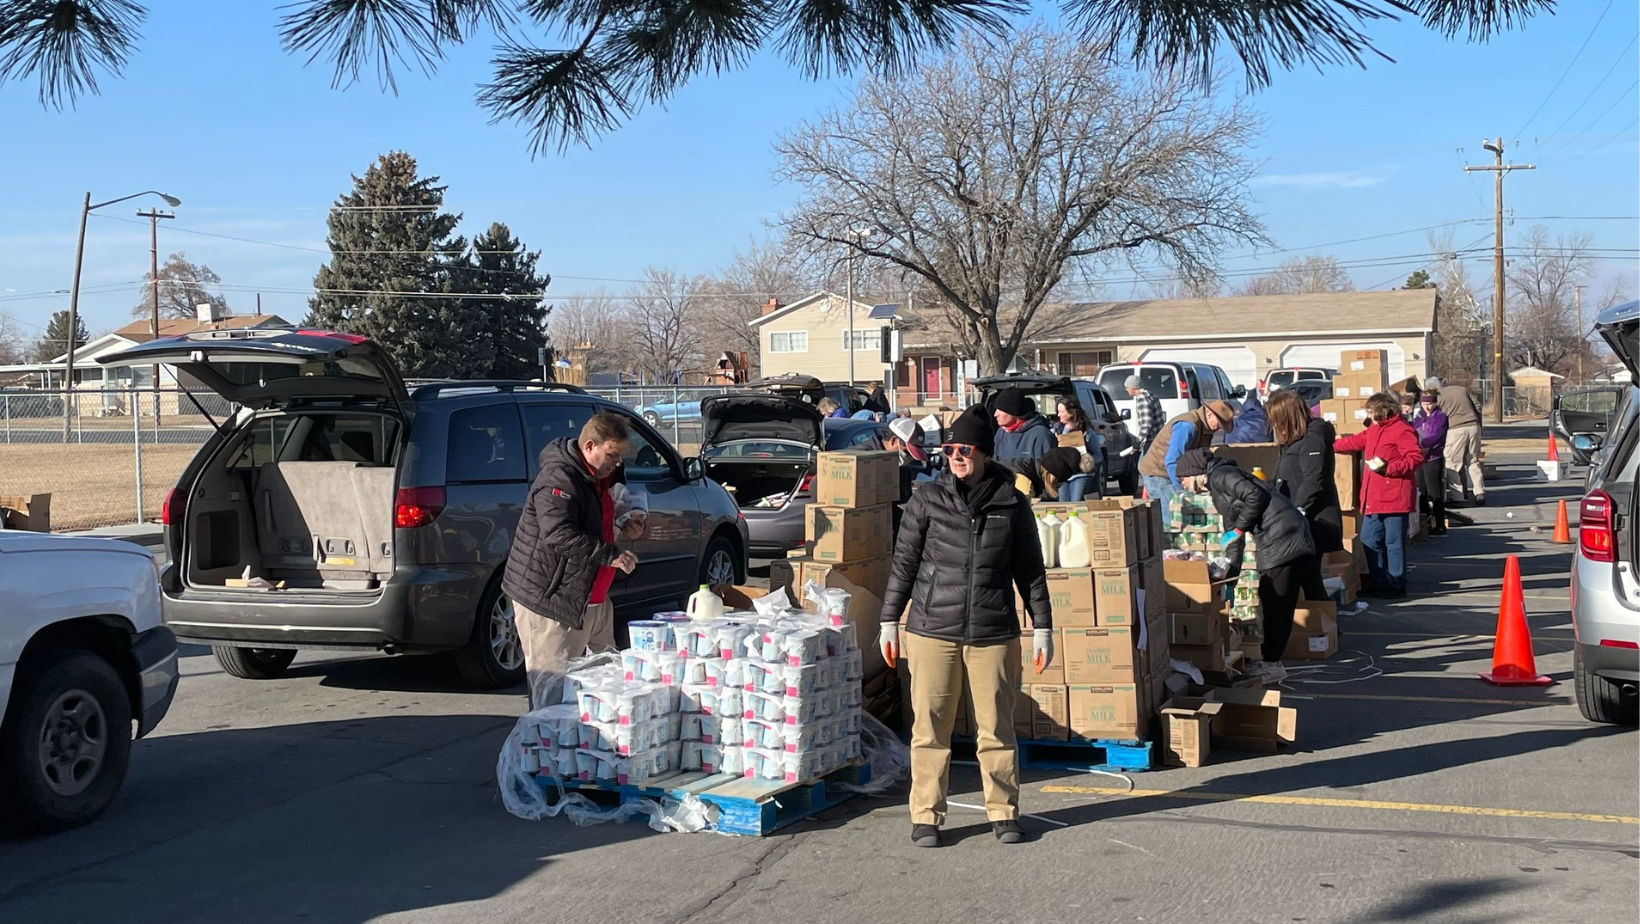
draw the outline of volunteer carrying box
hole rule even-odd
[[[864,508],[897,502],[900,498],[899,460],[896,453],[881,451],[849,451],[845,452],[824,452],[819,455],[814,486],[814,505],[847,508]]]
[[[848,562],[888,555],[891,545],[891,510],[888,505],[860,508],[833,507],[810,503],[805,510],[805,537],[810,546],[813,560],[825,562]]]

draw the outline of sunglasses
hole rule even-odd
[[[972,457],[975,451],[975,446],[968,444],[958,444],[946,443],[941,446],[942,453],[948,457],[956,456],[967,459]]]

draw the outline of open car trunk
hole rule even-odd
[[[705,472],[707,476],[725,487],[743,509],[779,509],[785,506],[800,489],[806,476],[812,471],[812,461],[779,461],[751,458],[725,457],[705,460]]]
[[[397,418],[384,413],[349,411],[336,413],[315,411],[254,418],[243,425],[205,465],[187,492],[181,516],[186,518],[183,577],[188,586],[216,590],[377,593],[394,568],[394,498],[399,427]]]

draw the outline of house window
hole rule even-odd
[[[879,353],[881,341],[881,328],[873,328],[867,329],[857,329],[853,332],[854,352],[862,352]],[[846,353],[849,349],[850,331],[844,330],[841,335],[842,348]]]
[[[1099,351],[1063,352],[1058,353],[1057,366],[1059,374],[1074,376],[1095,376],[1102,366],[1110,364],[1113,360],[1113,350],[1101,350]]]
[[[769,348],[771,353],[789,353],[808,352],[808,331],[793,331],[791,332],[771,332],[770,337]]]

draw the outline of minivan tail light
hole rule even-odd
[[[395,527],[400,528],[416,528],[428,525],[443,511],[446,501],[446,493],[443,487],[421,487],[419,488],[399,488],[395,497]]]
[[[179,488],[173,487],[166,495],[162,503],[160,519],[162,525],[171,525],[175,519],[180,522],[184,497]]]
[[[1580,506],[1579,545],[1581,553],[1589,561],[1610,563],[1615,561],[1615,554],[1611,499],[1604,491],[1596,490],[1590,492],[1582,501]]]

